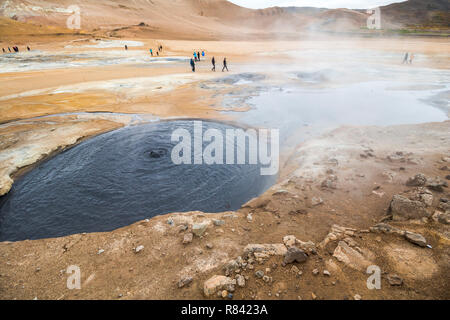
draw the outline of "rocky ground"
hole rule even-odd
[[[449,235],[450,124],[448,120],[442,123],[381,127],[345,127],[298,146],[282,169],[280,182],[261,196],[248,202],[239,211],[214,214],[198,212],[176,213],[156,217],[108,233],[82,234],[45,240],[0,243],[0,299],[277,299],[449,299]],[[69,290],[67,286],[68,266],[77,265],[81,271],[81,289]],[[381,271],[381,289],[368,290],[367,283],[369,266],[377,266]]]

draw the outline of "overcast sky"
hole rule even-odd
[[[336,8],[342,8],[361,9],[372,8],[385,5],[396,2],[404,2],[401,0],[229,0],[229,1],[242,6],[255,9],[259,8],[263,8],[277,6],[284,6],[313,7]]]

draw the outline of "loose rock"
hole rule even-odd
[[[192,226],[192,231],[196,236],[201,237],[205,232],[207,228],[208,224],[206,223],[197,223]]]
[[[218,290],[228,290],[231,288],[232,290],[235,282],[236,281],[228,277],[220,275],[215,275],[209,279],[205,282],[203,287],[205,296],[208,297],[215,294]]]
[[[183,244],[188,244],[192,242],[193,238],[193,233],[187,233],[186,235],[185,233],[183,240]]]
[[[421,235],[416,233],[410,232],[407,231],[405,234],[405,238],[410,242],[417,245],[422,247],[426,247],[427,243],[425,238]]]
[[[306,261],[307,260],[307,256],[304,251],[295,247],[290,247],[287,251],[284,256],[284,261],[282,261],[286,264],[289,264],[295,262],[302,263]]]
[[[389,211],[392,215],[393,220],[399,221],[413,219],[418,219],[429,216],[429,215],[425,208],[425,204],[419,201],[413,201],[401,195],[394,195],[392,200],[390,204]]]
[[[413,186],[418,187],[423,186],[425,185],[427,181],[427,177],[423,174],[419,173],[420,174],[416,174],[414,177],[410,177],[406,182],[406,186]]]
[[[181,288],[189,285],[193,280],[193,278],[188,276],[189,277],[185,277],[178,281],[177,286],[178,284],[178,288]]]
[[[387,277],[388,281],[391,286],[398,286],[402,285],[403,281],[402,278],[395,274],[389,274]]]
[[[144,246],[142,245],[140,245],[135,248],[135,253],[138,253],[144,249]]]
[[[244,276],[240,275],[239,274],[236,278],[237,282],[237,285],[240,287],[245,287],[245,280]]]

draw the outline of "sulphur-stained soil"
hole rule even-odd
[[[450,121],[440,123],[379,127],[344,127],[299,145],[282,169],[280,182],[261,196],[248,202],[238,211],[213,214],[199,212],[175,213],[156,217],[107,233],[81,234],[54,239],[0,243],[0,298],[8,299],[224,299],[269,299],[449,299],[449,213]],[[68,290],[68,266],[79,266],[81,274],[81,289]],[[369,290],[367,284],[369,266],[380,268],[381,288]],[[406,218],[404,208],[414,211],[419,216]],[[421,172],[426,179],[417,178],[407,181]],[[392,198],[404,200],[395,203]]]
[[[109,232],[71,235],[59,238],[0,243],[0,299],[371,299],[450,299],[450,243],[450,122],[387,126],[349,126],[326,130],[309,124],[297,114],[286,113],[290,119],[298,120],[281,147],[281,164],[278,183],[234,212],[211,213],[191,212],[166,214]],[[290,37],[279,38],[268,22],[273,14],[285,21],[285,13],[272,9],[253,12],[244,33],[236,23],[249,12],[218,10],[222,8],[236,8],[222,0],[219,9],[209,1],[191,1],[172,12],[182,19],[174,23],[172,15],[166,15],[168,3],[157,0],[158,10],[123,1],[121,10],[92,2],[92,11],[85,22],[86,30],[74,31],[62,28],[67,17],[43,8],[19,10],[17,20],[0,18],[0,47],[20,46],[20,54],[5,53],[0,76],[0,196],[9,192],[15,180],[42,161],[93,136],[125,126],[161,120],[188,118],[230,121],[246,127],[249,122],[239,122],[254,110],[247,99],[257,93],[299,89],[307,93],[370,81],[388,81],[391,97],[403,90],[407,96],[421,97],[448,115],[448,74],[450,43],[446,39],[426,37],[361,37],[286,30]],[[192,74],[188,61],[194,50],[205,50],[206,55]],[[256,126],[277,120],[278,109],[271,109]],[[369,289],[368,278],[379,271],[380,282],[376,289]],[[73,270],[80,270],[80,289],[71,289]],[[413,64],[401,64],[406,51],[415,54]],[[348,14],[343,10],[333,10],[320,18]],[[124,50],[124,39],[142,43]],[[228,59],[229,73],[221,73],[223,57]],[[149,56],[159,45],[164,47],[158,58]],[[211,56],[217,59],[217,73],[211,71]],[[13,10],[19,1],[11,1],[2,11]],[[111,18],[120,17],[121,24],[110,26]],[[152,23],[143,20],[141,13],[154,18]],[[353,102],[352,95],[335,98]],[[47,14],[27,16],[29,10]],[[216,20],[218,12],[226,15],[224,20]],[[423,102],[424,113],[433,108]],[[355,102],[351,107],[359,108],[362,102]],[[362,18],[361,13],[354,11],[352,15]],[[63,0],[61,6],[72,4]]]

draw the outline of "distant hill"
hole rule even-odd
[[[397,3],[381,7],[382,17],[382,23],[388,27],[393,28],[413,28],[426,29],[433,28],[450,30],[450,1],[446,0],[429,0],[425,1],[421,0],[410,0],[405,2]]]
[[[5,0],[0,5],[0,15],[22,23],[31,23],[39,26],[64,28],[70,13],[68,7],[75,4],[80,7],[82,29],[95,34],[122,37],[144,37],[172,39],[238,39],[252,37],[282,37],[287,34],[295,35],[299,32],[325,31],[332,32],[350,32],[361,31],[365,27],[368,15],[365,10],[285,7],[277,7],[255,10],[241,7],[225,0],[57,0]],[[383,28],[388,29],[415,28],[432,28],[449,29],[449,0],[410,0],[405,2],[381,7]],[[0,25],[0,37],[2,32]]]

